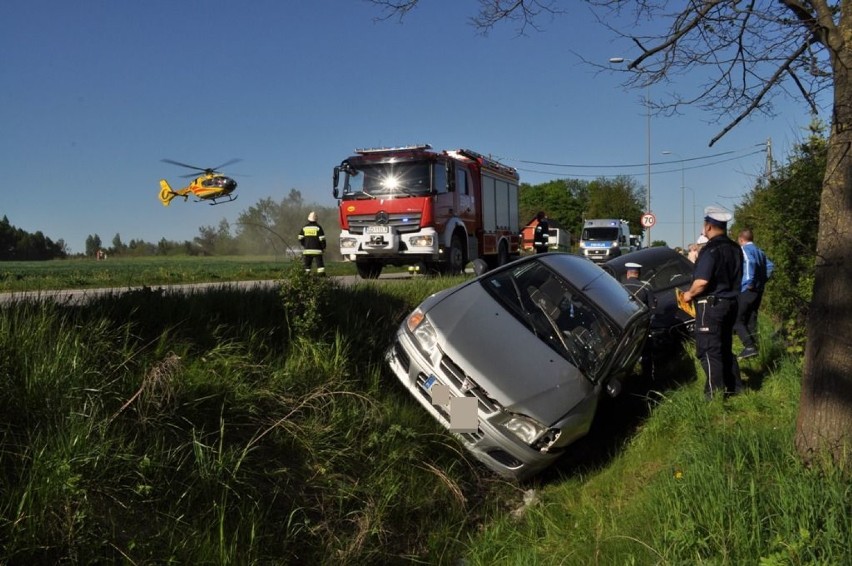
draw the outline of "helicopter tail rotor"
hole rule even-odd
[[[171,188],[167,181],[163,179],[160,182],[161,189],[159,195],[159,199],[164,206],[169,206],[170,203],[177,194]]]

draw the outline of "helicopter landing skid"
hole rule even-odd
[[[207,203],[212,206],[220,204],[222,204],[234,201],[238,198],[234,195],[230,195],[227,200],[221,200],[217,201],[216,199],[208,199],[212,202]]]

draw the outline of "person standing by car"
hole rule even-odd
[[[549,224],[546,215],[543,211],[539,211],[536,215],[537,224],[534,231],[534,236],[533,243],[536,254],[546,253],[549,249]]]
[[[626,280],[622,285],[640,302],[649,308],[652,308],[651,295],[648,289],[648,284],[640,279],[640,271],[642,266],[634,262],[629,262],[625,264],[626,272]]]
[[[757,316],[766,283],[771,276],[775,264],[766,257],[765,253],[753,242],[753,231],[747,228],[740,231],[738,241],[741,247],[743,256],[743,274],[740,294],[738,298],[738,310],[736,324],[734,328],[744,347],[738,356],[740,360],[750,358],[758,355],[756,340],[757,336]]]
[[[302,253],[305,272],[310,274],[313,261],[316,259],[317,271],[317,275],[325,275],[325,271],[323,254],[326,247],[326,238],[322,227],[318,224],[316,212],[311,211],[308,216],[306,225],[302,227],[298,237],[300,244],[303,249]]]
[[[740,392],[742,387],[738,362],[733,353],[733,337],[738,308],[737,300],[742,280],[742,252],[737,244],[727,236],[727,224],[733,217],[728,211],[715,207],[706,207],[705,212],[703,234],[709,239],[698,255],[691,286],[684,294],[683,299],[688,302],[695,301],[696,311],[695,328],[696,354],[706,375],[705,396],[709,400],[724,393],[730,395]]]
[[[647,282],[641,280],[640,273],[642,266],[634,262],[627,262],[625,266],[626,279],[623,285],[633,296],[636,300],[645,305],[647,308],[652,309],[655,305],[655,299],[651,293]],[[642,375],[647,378],[653,378],[654,372],[654,350],[651,338],[649,336],[645,341],[640,362],[642,370]]]

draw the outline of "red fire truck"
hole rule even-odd
[[[334,197],[339,199],[340,249],[344,258],[354,261],[361,278],[377,278],[385,265],[414,266],[432,273],[459,274],[469,261],[482,257],[492,266],[502,265],[518,256],[520,239],[518,204],[519,175],[515,169],[467,149],[435,151],[428,144],[391,148],[359,149],[334,169]]]

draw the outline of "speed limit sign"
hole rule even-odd
[[[656,218],[654,214],[649,212],[642,215],[641,222],[642,226],[646,228],[650,228],[656,224]]]

